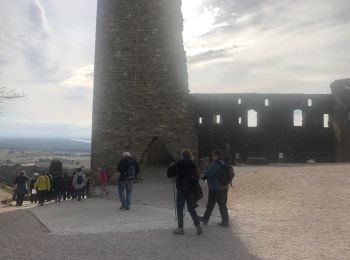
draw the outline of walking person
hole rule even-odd
[[[77,197],[77,193],[75,188],[73,184],[73,181],[76,174],[76,171],[74,171],[70,177],[69,179],[70,191],[72,199],[73,200],[75,200]]]
[[[177,214],[178,226],[173,232],[174,234],[179,235],[184,235],[184,225],[183,221],[184,217],[183,211],[186,202],[188,211],[190,214],[195,226],[197,231],[197,235],[200,235],[203,231],[200,225],[200,221],[195,209],[197,207],[196,202],[197,204],[196,189],[199,184],[199,176],[197,166],[192,159],[192,155],[191,150],[187,149],[183,149],[181,153],[182,158],[180,160],[169,166],[167,174],[168,174],[168,178],[176,177],[176,187],[177,191],[176,198],[176,210]]]
[[[55,197],[55,203],[60,202],[63,196],[63,194],[65,190],[65,180],[62,174],[61,176],[59,172],[56,172],[56,176],[53,177],[53,189]]]
[[[25,173],[24,169],[19,175],[19,176],[16,177],[15,182],[16,203],[16,206],[23,206],[24,196],[29,193],[28,192],[27,186],[28,178],[25,174]]]
[[[128,210],[130,209],[132,189],[133,189],[134,179],[137,174],[139,174],[140,170],[139,166],[137,162],[134,158],[132,158],[130,153],[125,151],[122,155],[122,159],[118,162],[117,169],[117,170],[120,174],[119,176],[118,187],[118,191],[120,200],[122,205],[121,205],[120,209],[123,210]]]
[[[82,171],[82,168],[78,168],[78,169],[75,175],[74,174],[73,183],[72,183],[75,190],[78,202],[82,200],[82,196],[83,188],[85,187],[86,183],[86,178]]]
[[[37,178],[36,182],[34,186],[34,187],[37,191],[38,195],[38,199],[40,206],[43,206],[44,204],[47,193],[50,189],[50,181],[47,175],[46,174],[45,170],[42,170]]]
[[[217,202],[218,204],[222,220],[222,222],[217,224],[220,226],[227,227],[229,226],[229,221],[227,205],[227,199],[228,187],[221,184],[218,178],[220,174],[224,174],[223,171],[223,167],[224,163],[223,158],[223,154],[221,150],[215,150],[212,155],[212,162],[209,166],[207,170],[204,174],[203,179],[207,181],[209,191],[207,207],[203,217],[200,217],[200,221],[207,225],[214,207]]]
[[[34,173],[34,174],[31,180],[30,184],[31,198],[30,196],[31,203],[37,203],[38,199],[37,191],[34,187],[36,181],[38,176],[38,173]]]
[[[104,196],[103,192],[104,194],[105,192],[106,197],[109,193],[109,192],[107,188],[108,180],[108,175],[106,171],[101,167],[99,169],[98,167],[99,179],[101,191],[101,196]]]
[[[51,200],[52,200],[54,196],[53,187],[53,178],[51,174],[49,173],[47,173],[46,176],[48,182],[50,183],[49,188],[46,193],[46,200],[47,202],[51,202]]]
[[[72,179],[70,182],[70,178],[67,172],[64,172],[64,176],[62,177],[64,177],[65,187],[63,194],[63,200],[69,199],[71,195]]]

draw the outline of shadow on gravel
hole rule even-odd
[[[225,259],[254,260],[261,259],[249,253],[248,249],[235,232],[228,228],[223,228],[211,225],[204,227],[204,234],[196,237],[194,228],[187,228],[185,236],[174,236],[170,230],[146,231],[141,231],[126,233],[111,233],[87,235],[54,235],[48,232],[46,228],[31,214],[26,210],[18,210],[16,211],[0,214],[0,233],[1,255],[2,259],[23,259],[24,255],[23,251],[17,248],[25,248],[25,258],[30,259],[169,259]]]

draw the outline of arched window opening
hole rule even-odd
[[[242,123],[242,117],[239,117],[238,120],[238,124],[241,125]]]
[[[242,103],[242,99],[240,98],[238,98],[238,104],[241,105]]]
[[[248,110],[248,127],[256,127],[258,126],[258,122],[257,113],[255,110]]]
[[[325,128],[329,128],[329,114],[323,114],[323,127]]]
[[[297,126],[301,127],[299,126],[303,126],[303,115],[302,110],[294,110],[293,119],[294,123],[292,124],[297,127]]]
[[[215,124],[221,124],[221,115],[218,114],[214,116],[214,120]]]
[[[199,117],[198,122],[199,124],[203,124],[203,118],[201,117]]]
[[[312,99],[308,99],[308,107],[311,107],[312,105]]]
[[[264,101],[265,104],[265,107],[269,107],[269,99],[265,99],[265,103]]]

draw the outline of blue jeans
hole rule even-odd
[[[131,180],[127,181],[119,182],[118,187],[119,196],[122,206],[126,208],[130,208],[131,195],[133,187],[133,180]]]

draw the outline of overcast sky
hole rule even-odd
[[[185,21],[184,39],[188,60],[189,84],[191,92],[273,92],[296,93],[329,93],[329,84],[336,79],[350,77],[350,1],[346,0],[183,0],[183,13]],[[0,124],[0,136],[47,136],[90,137],[92,101],[92,89],[96,10],[96,0],[1,0],[0,19],[0,85],[16,89],[27,94],[27,99],[1,107]]]

